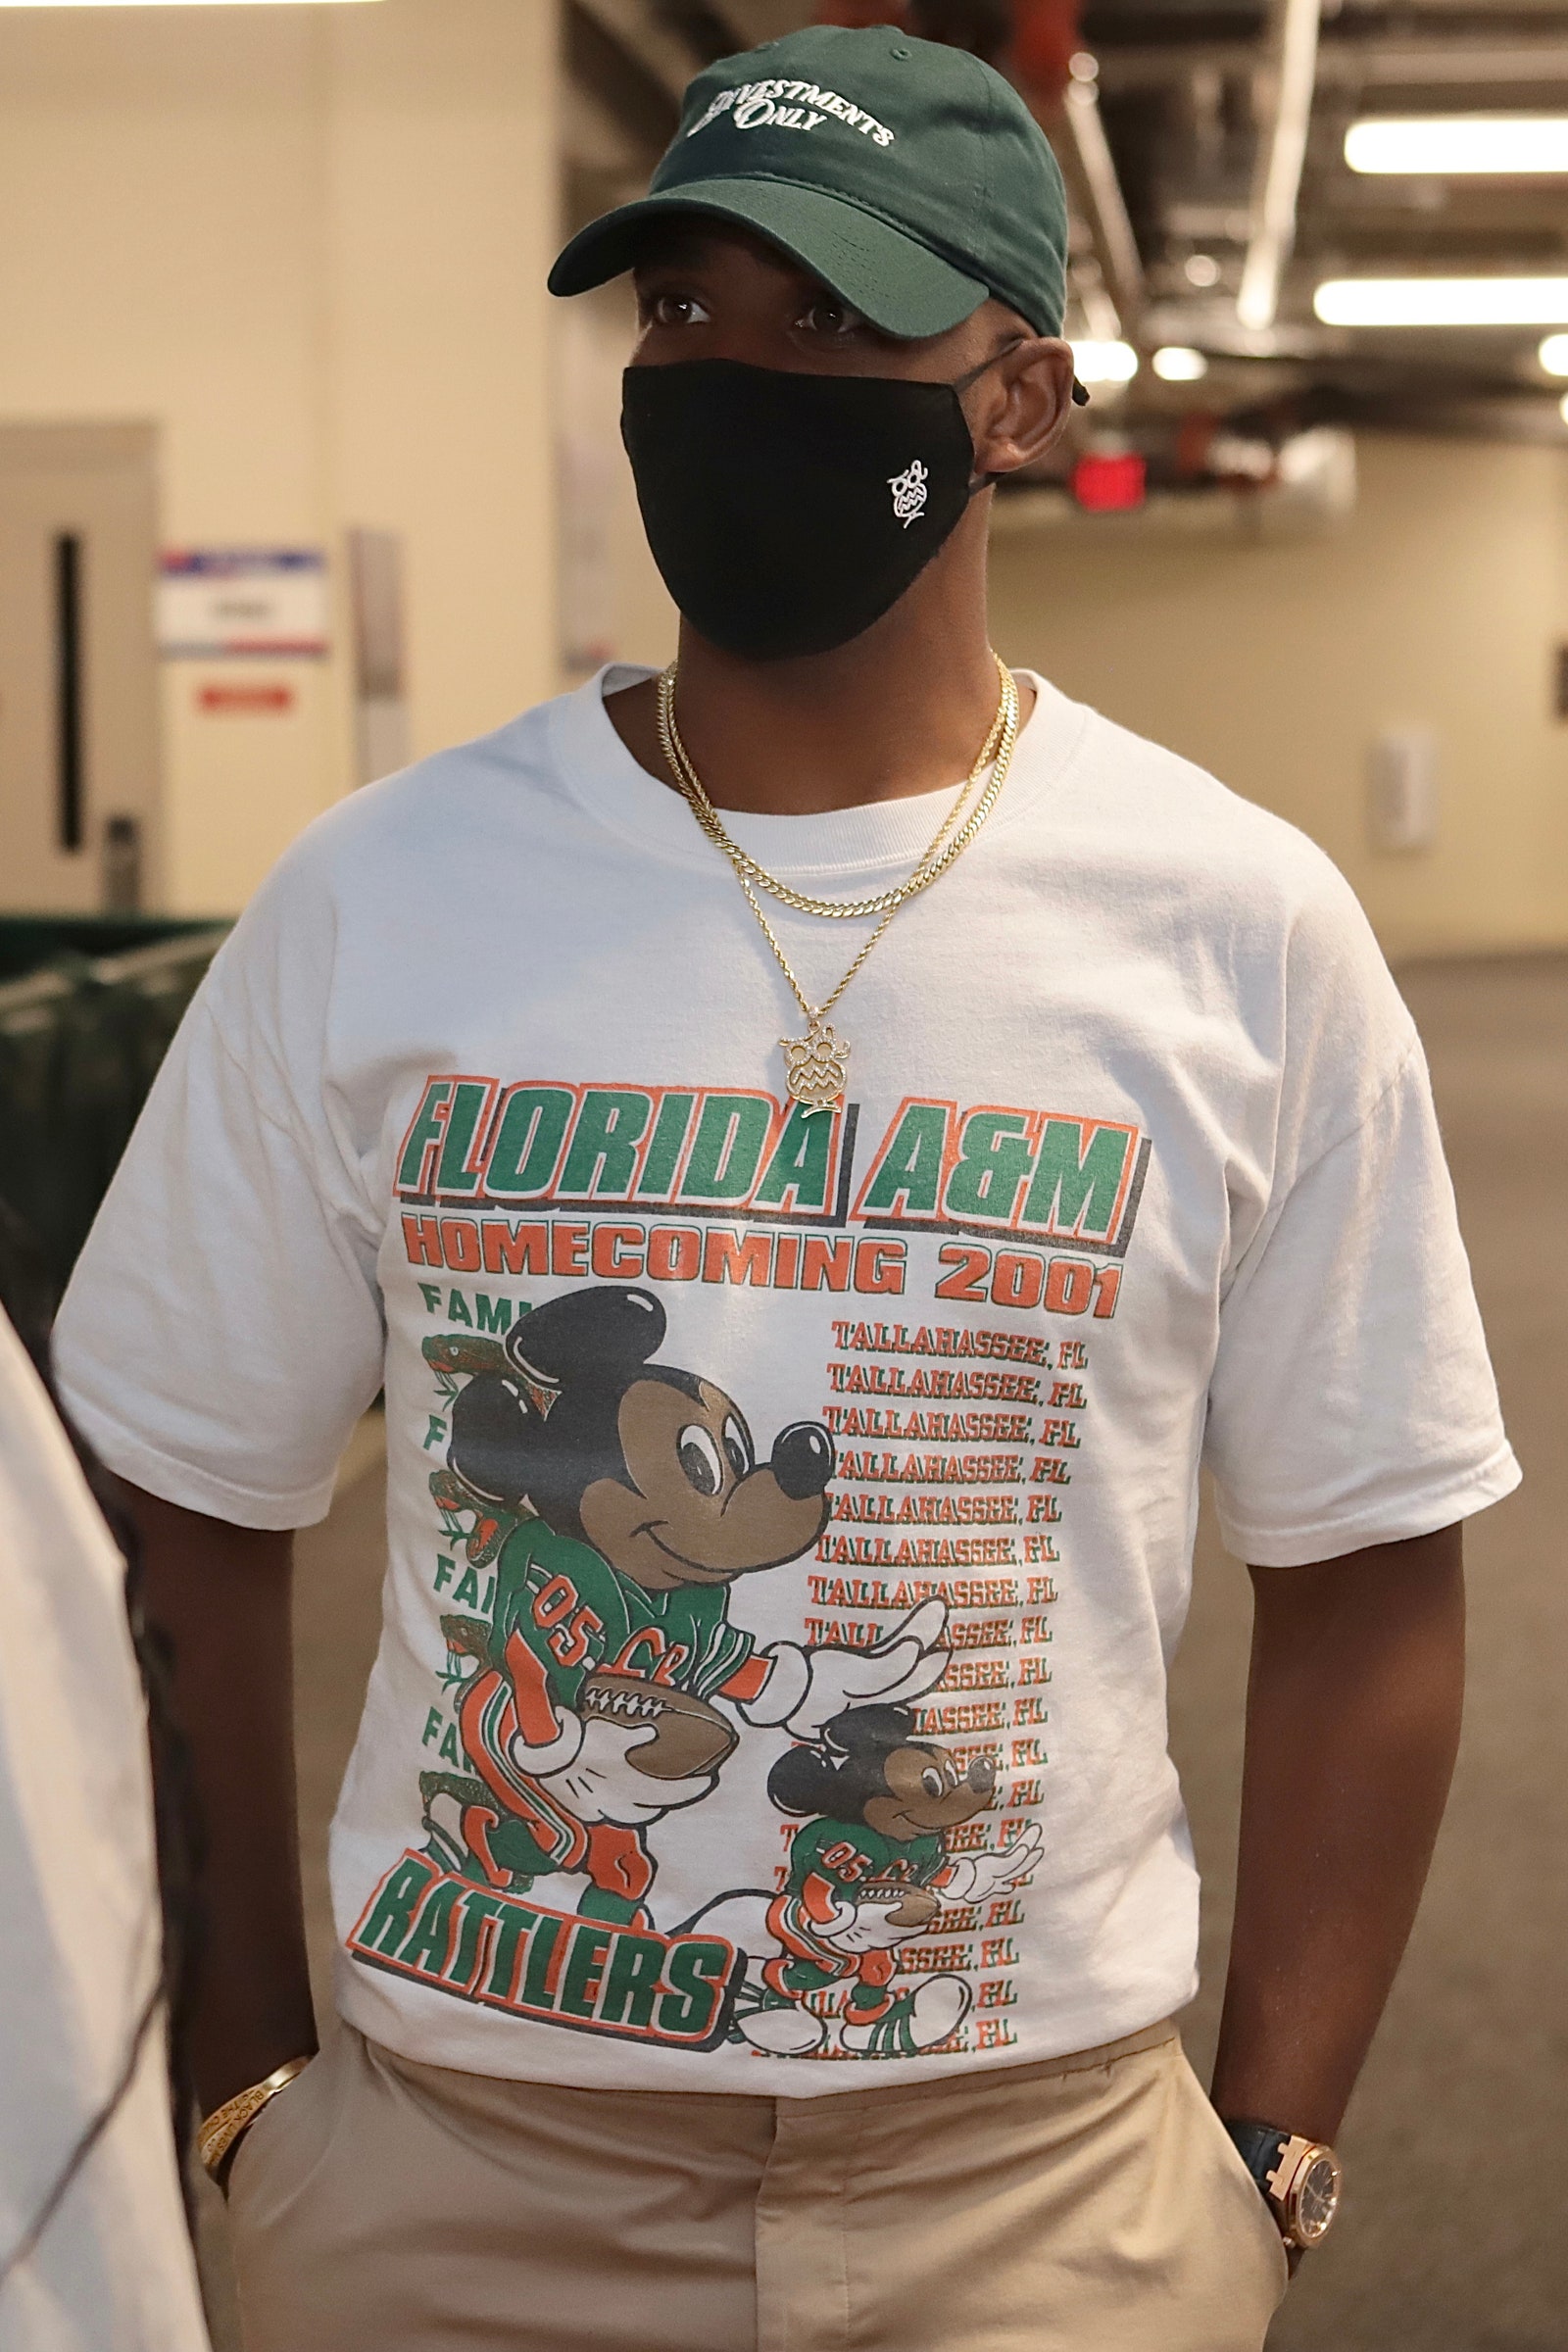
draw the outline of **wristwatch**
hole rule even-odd
[[[1265,2198],[1288,2246],[1299,2249],[1314,2247],[1326,2237],[1337,2217],[1343,2190],[1343,2166],[1331,2146],[1257,2121],[1222,2119],[1226,2130]]]

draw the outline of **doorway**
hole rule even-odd
[[[134,913],[160,904],[158,696],[153,604],[157,544],[156,427],[135,423],[39,424],[0,424],[0,910]]]

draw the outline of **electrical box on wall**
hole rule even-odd
[[[1386,730],[1372,742],[1368,779],[1368,829],[1373,848],[1390,853],[1423,852],[1435,847],[1438,828],[1438,750],[1436,736],[1427,728],[1411,727]]]

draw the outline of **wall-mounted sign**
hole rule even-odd
[[[200,686],[196,695],[197,709],[205,714],[223,715],[284,715],[294,709],[296,699],[294,687],[285,681],[259,682],[207,682]]]
[[[237,657],[320,658],[328,652],[328,612],[325,558],[319,550],[213,549],[170,551],[161,558],[157,604],[158,643],[164,658],[217,659]]]

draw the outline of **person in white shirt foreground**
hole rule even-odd
[[[60,1329],[71,1402],[136,1500],[212,1823],[211,1935],[194,2042],[209,2163],[229,2180],[241,2294],[253,2352],[499,2345],[577,2352],[1256,2352],[1294,2258],[1333,2219],[1338,2127],[1414,1916],[1455,1751],[1463,1666],[1459,1522],[1514,1484],[1414,1030],[1348,889],[1307,840],[990,651],[984,582],[991,485],[1050,450],[1075,389],[1062,321],[1066,210],[1054,158],[1013,91],[973,58],[890,32],[815,29],[703,74],[650,197],[588,227],[556,265],[564,296],[631,268],[641,312],[623,424],[652,549],[683,615],[678,665],[662,680],[623,668],[355,798],[309,830],[249,907],[182,1028],[76,1274]],[[391,1553],[383,1638],[333,1835],[339,2027],[317,2061],[301,1933],[288,1726],[289,1531],[321,1516],[348,1429],[385,1384]],[[1165,1733],[1165,1670],[1186,1611],[1200,1466],[1257,1594],[1237,1914],[1211,2108],[1169,2023],[1195,1984],[1198,1882]]]
[[[0,1916],[0,2344],[15,2352],[207,2352],[208,2340],[182,2205],[172,2131],[164,2024],[163,1922],[157,1878],[145,1704],[125,1610],[123,1566],[41,1383],[4,1313],[0,1311],[0,1867],[7,1894]]]

